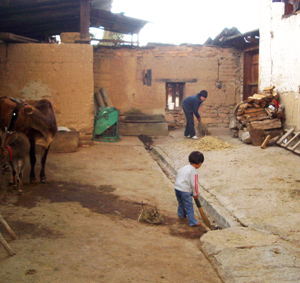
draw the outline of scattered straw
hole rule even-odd
[[[229,143],[225,141],[220,140],[211,136],[206,136],[202,138],[197,142],[196,147],[199,150],[205,151],[216,150],[221,150],[226,149],[234,147]]]

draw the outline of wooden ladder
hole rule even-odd
[[[291,128],[276,142],[278,145],[291,151],[295,153],[300,155],[300,132],[295,132],[295,128]]]
[[[0,223],[2,223],[4,227],[10,236],[11,238],[15,240],[17,237],[13,230],[10,227],[4,219],[0,213]],[[0,242],[6,250],[10,256],[11,256],[15,255],[14,251],[12,250],[6,240],[3,236],[1,232],[0,233]]]

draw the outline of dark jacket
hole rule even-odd
[[[201,100],[200,93],[197,94],[192,96],[190,96],[188,97],[183,100],[182,105],[184,112],[191,113],[193,113],[196,117],[198,120],[200,117],[198,110],[203,101]]]

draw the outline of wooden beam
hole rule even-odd
[[[0,40],[3,40],[5,42],[13,42],[30,43],[36,43],[40,42],[38,40],[26,37],[17,35],[10,33],[4,32],[0,32]]]
[[[161,79],[155,79],[155,82],[163,82],[178,83],[195,83],[197,82],[197,78],[187,78],[177,79],[167,78],[163,78]]]
[[[89,30],[90,24],[90,1],[88,0],[80,0],[80,36],[81,40],[91,41],[90,40]]]

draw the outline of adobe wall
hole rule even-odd
[[[140,48],[112,47],[95,47],[94,56],[94,70],[95,92],[102,88],[106,88],[114,106],[119,109],[122,116],[129,113],[160,114],[165,115],[167,120],[179,124],[184,124],[185,119],[182,114],[182,109],[170,111],[166,109],[166,81],[175,82],[185,82],[185,97],[196,94],[203,89],[207,90],[209,94],[208,98],[200,109],[202,116],[202,121],[212,126],[227,126],[235,105],[240,102],[241,92],[241,72],[240,61],[241,53],[235,49],[214,47],[199,45],[185,45],[181,46],[165,45],[155,45]],[[152,69],[152,84],[148,86],[143,83],[143,72],[148,69]],[[220,90],[216,85],[218,78],[221,83]]]
[[[261,92],[265,87],[272,85],[276,87],[275,89],[280,95],[280,103],[285,104],[285,113],[286,117],[285,126],[287,128],[294,127],[300,131],[300,56],[298,48],[300,44],[299,32],[300,26],[300,14],[288,16],[284,16],[284,3],[274,3],[270,0],[260,1],[260,46],[259,73],[260,77],[259,88]]]
[[[79,130],[82,139],[86,133],[91,139],[91,134],[93,130],[94,108],[94,104],[93,91],[94,87],[93,76],[93,50],[92,46],[85,44],[6,44],[2,43],[0,46],[0,96],[11,96],[26,99],[38,99],[47,98],[52,102],[56,116],[58,126],[63,126]]]

